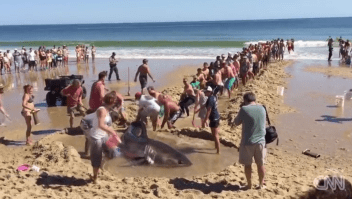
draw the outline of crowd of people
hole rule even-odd
[[[345,65],[350,65],[351,63],[351,55],[352,51],[351,47],[351,43],[348,39],[346,40],[342,39],[342,37],[341,37],[336,40],[339,42],[339,58],[341,58],[341,62],[347,64]],[[331,61],[332,56],[333,52],[333,45],[334,41],[330,36],[328,39],[328,44],[329,54],[328,61]]]
[[[220,143],[219,138],[220,128],[220,115],[218,109],[219,97],[226,93],[230,99],[233,91],[241,84],[245,86],[247,82],[252,80],[268,67],[269,60],[282,60],[284,51],[286,47],[290,50],[294,50],[293,41],[285,46],[282,39],[268,42],[251,45],[232,55],[232,54],[217,56],[214,62],[203,64],[203,68],[198,68],[191,81],[183,77],[183,91],[178,102],[174,100],[169,96],[158,91],[153,86],[148,86],[148,76],[155,82],[148,64],[148,60],[144,59],[136,72],[135,81],[137,81],[138,75],[142,91],[135,94],[135,99],[139,105],[136,121],[144,121],[147,125],[149,117],[154,131],[165,126],[170,129],[176,128],[175,123],[179,118],[190,116],[190,106],[194,105],[194,112],[201,120],[203,128],[209,126],[214,139],[216,151],[220,154]],[[90,156],[93,169],[93,181],[97,182],[98,170],[102,166],[103,150],[109,137],[114,136],[118,143],[122,143],[116,132],[111,125],[116,119],[120,120],[121,124],[126,125],[127,119],[124,109],[124,97],[116,91],[109,91],[105,85],[105,80],[108,75],[107,70],[99,73],[97,81],[92,84],[89,100],[89,108],[85,108],[82,101],[83,91],[79,80],[74,80],[71,85],[62,90],[61,94],[67,98],[67,112],[69,116],[69,126],[73,129],[75,112],[79,112],[83,116],[80,125],[86,136],[85,155]],[[247,92],[244,96],[244,103],[234,122],[235,125],[243,125],[242,139],[240,150],[240,163],[244,164],[249,188],[251,187],[250,168],[253,156],[258,167],[260,182],[260,187],[264,187],[265,127],[265,111],[261,105],[255,103],[255,95]],[[22,113],[27,125],[26,137],[28,145],[32,145],[31,133],[32,113],[40,111],[34,107],[33,87],[26,84],[22,101]],[[108,78],[110,81],[112,72],[115,71],[118,81],[117,62],[114,52],[109,60],[111,70]],[[48,50],[49,54],[55,52],[65,63],[68,52],[64,53],[59,47],[56,51]],[[82,59],[81,53],[88,53],[87,47],[83,52],[84,46],[76,47],[77,60]],[[1,102],[1,96],[4,87],[0,85],[0,111],[9,117]],[[45,48],[41,47],[38,52],[45,54]],[[31,48],[29,54],[35,54]],[[194,126],[194,117],[192,122]]]
[[[53,68],[58,67],[67,66],[69,58],[69,50],[66,45],[56,48],[55,44],[52,49],[45,46],[41,46],[35,51],[32,47],[27,50],[24,46],[19,52],[16,48],[12,53],[10,49],[3,53],[0,50],[0,74],[12,73],[11,67],[14,66],[15,73],[19,73],[21,69],[23,72],[27,65],[29,71],[38,70],[44,70]],[[87,63],[91,53],[92,61],[95,61],[96,50],[95,46],[91,46],[91,50],[87,47],[83,45],[76,45],[76,56],[78,64],[82,60]]]

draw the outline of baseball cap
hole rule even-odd
[[[14,49],[14,51],[17,51],[17,49]]]
[[[142,94],[140,93],[142,92],[138,92],[135,94],[135,98],[140,98]]]

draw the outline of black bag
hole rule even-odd
[[[270,121],[266,107],[263,105],[264,108],[266,113],[266,117],[269,125],[270,126],[266,128],[266,134],[265,136],[266,144],[268,144],[276,140],[274,139],[277,139],[277,146],[279,142],[279,140],[278,135],[276,131],[276,128],[273,126],[271,126]]]

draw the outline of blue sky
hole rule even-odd
[[[88,23],[156,22],[183,21],[203,21],[226,20],[274,19],[293,18],[339,17],[343,17],[352,16],[350,9],[352,5],[352,1],[342,0],[333,1],[323,0],[248,0],[244,1],[234,0],[162,0],[87,0],[83,1],[71,0],[50,1],[46,0],[18,0],[14,1],[2,1],[1,6],[1,14],[0,25],[41,24],[63,24]]]

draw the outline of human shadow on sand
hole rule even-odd
[[[336,123],[340,123],[341,124],[343,122],[352,121],[352,118],[339,118],[334,116],[326,115],[324,115],[320,116],[324,119],[320,119],[314,120],[319,122],[324,121]]]
[[[169,183],[174,185],[174,188],[179,190],[192,189],[198,190],[204,193],[204,194],[208,194],[212,192],[219,193],[220,193],[223,191],[238,191],[240,190],[240,186],[239,185],[235,185],[227,184],[226,182],[208,183],[200,183],[192,181],[182,178],[177,178],[173,179],[170,179]]]
[[[44,185],[42,186],[52,188],[60,186],[84,186],[88,184],[92,180],[88,180],[72,177],[70,177],[58,175],[50,175],[45,172],[42,172],[39,177],[36,181],[36,184],[39,185]]]
[[[52,130],[46,130],[32,131],[32,134],[35,135],[45,135],[52,134],[60,130],[50,129]]]
[[[4,137],[0,137],[0,144],[2,144],[6,146],[21,146],[26,145],[26,142],[24,141],[20,141],[8,140]]]
[[[78,127],[71,128],[67,128],[66,130],[66,134],[70,135],[74,135],[72,136],[77,135],[83,135],[84,133],[82,129],[80,129],[82,128],[78,126]]]

